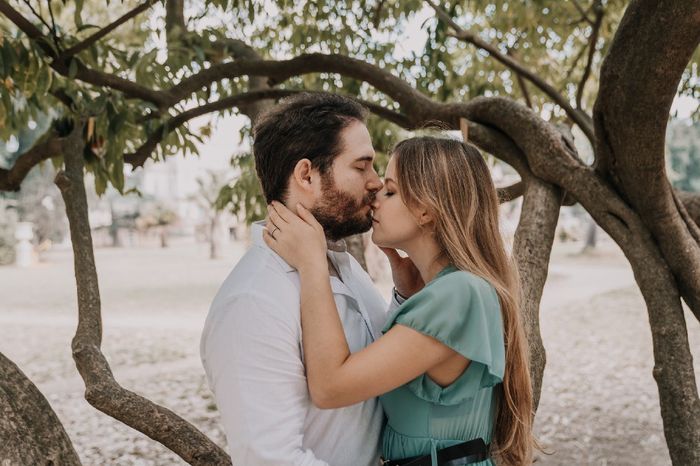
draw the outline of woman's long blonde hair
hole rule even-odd
[[[520,288],[517,268],[506,252],[499,228],[498,215],[499,202],[488,168],[478,149],[472,145],[455,140],[431,137],[417,137],[398,142],[392,153],[396,163],[397,179],[401,196],[407,206],[420,205],[433,215],[434,223],[434,235],[442,250],[441,258],[445,258],[458,269],[468,271],[485,279],[494,287],[499,297],[504,328],[505,354],[505,372],[493,438],[493,454],[507,465],[531,464],[535,442],[532,434],[533,412],[533,398],[529,368],[528,349],[522,322],[519,313]]]

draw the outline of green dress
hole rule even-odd
[[[391,314],[382,332],[387,333],[395,324],[404,325],[437,339],[471,361],[466,370],[450,385],[444,388],[434,383],[426,373],[379,398],[388,419],[382,437],[382,454],[385,459],[394,460],[431,454],[433,466],[437,465],[436,451],[472,439],[483,438],[487,445],[491,442],[499,394],[498,385],[504,380],[505,352],[500,304],[496,291],[487,281],[473,274],[448,266],[443,270],[419,292],[407,300]],[[476,464],[480,466],[493,466],[491,459]]]

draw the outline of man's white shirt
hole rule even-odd
[[[326,466],[373,466],[378,464],[379,444],[383,415],[377,398],[340,409],[320,410],[313,405],[309,395],[303,362],[302,334],[300,315],[300,285],[298,273],[264,243],[262,236],[262,224],[253,224],[251,231],[253,244],[223,283],[212,304],[204,326],[200,349],[202,361],[221,416],[234,466]],[[387,305],[375,288],[369,276],[349,253],[329,249],[328,256],[342,279],[331,277],[332,290],[351,353],[360,350],[379,338],[386,316]]]

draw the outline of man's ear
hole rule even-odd
[[[293,181],[301,190],[306,191],[312,191],[312,177],[314,173],[310,159],[300,159],[296,164],[292,175]]]

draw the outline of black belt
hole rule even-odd
[[[437,460],[439,466],[459,466],[484,461],[489,458],[489,447],[482,438],[479,438],[445,448],[437,451]],[[382,466],[431,466],[431,455],[426,455],[396,460],[382,460]]]

